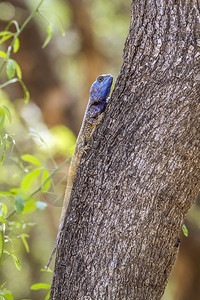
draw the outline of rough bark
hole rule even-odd
[[[183,219],[195,199],[200,187],[200,143],[199,70],[200,45],[199,22],[200,14],[197,1],[187,0],[182,1],[162,0],[134,0],[132,4],[132,14],[129,34],[125,44],[123,64],[102,124],[96,130],[90,143],[90,148],[84,156],[78,169],[63,230],[62,239],[58,250],[50,299],[160,299],[163,293],[178,251],[180,231]]]

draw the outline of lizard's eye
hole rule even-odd
[[[104,78],[103,76],[99,76],[97,80],[99,81],[97,82],[101,82],[105,79]]]

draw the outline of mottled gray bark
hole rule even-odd
[[[90,149],[84,156],[78,170],[63,230],[62,239],[57,255],[51,295],[51,299],[160,299],[163,293],[177,254],[181,227],[184,218],[198,193],[200,186],[200,109],[199,101],[200,94],[200,72],[199,65],[200,53],[199,10],[197,1],[187,0],[180,1],[154,0],[135,0],[132,4],[132,13],[130,29],[125,45],[122,67],[103,122],[95,132],[90,144]]]

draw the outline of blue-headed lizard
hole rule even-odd
[[[50,264],[56,250],[59,242],[62,229],[71,194],[71,192],[74,180],[76,174],[76,170],[80,163],[81,158],[83,154],[88,148],[88,143],[96,127],[101,121],[103,117],[111,87],[113,80],[112,75],[108,74],[104,74],[97,77],[96,81],[92,84],[90,91],[90,97],[82,124],[76,143],[74,152],[69,169],[68,180],[64,198],[63,206],[60,221],[57,237],[48,263],[46,267],[47,269]]]

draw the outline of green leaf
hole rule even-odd
[[[47,192],[49,189],[51,185],[50,174],[46,169],[43,171],[42,178],[42,184],[41,189],[43,192]]]
[[[20,46],[20,42],[18,38],[16,38],[14,39],[13,52],[16,53],[18,51]]]
[[[12,36],[15,34],[13,32],[9,31],[0,31],[0,36],[8,35]]]
[[[23,214],[28,213],[30,213],[36,210],[37,206],[36,208],[36,204],[33,198],[28,199],[25,203],[25,206],[23,212]]]
[[[45,300],[49,300],[50,298],[50,292],[52,291],[49,291],[45,298]]]
[[[29,246],[26,240],[27,237],[28,239],[29,235],[27,234],[23,234],[20,236],[22,240],[27,253],[31,252],[30,251]]]
[[[3,195],[4,196],[11,195],[13,194],[9,191],[0,191],[0,196],[2,196]]]
[[[13,300],[12,292],[8,290],[5,288],[1,290],[0,291],[0,300],[6,299],[7,300]]]
[[[54,30],[53,26],[54,25],[50,24],[47,29],[47,36],[43,44],[42,48],[45,48],[49,43],[52,38]]]
[[[5,133],[1,139],[1,142],[0,147],[2,148],[0,160],[0,163],[2,163],[5,157],[6,152],[7,148],[9,148],[12,144],[13,146],[15,145],[15,141],[12,136],[13,135],[10,135],[6,133],[6,135]]]
[[[0,40],[0,44],[4,43],[5,41],[12,37],[12,35],[4,35]]]
[[[19,214],[23,211],[25,204],[24,198],[19,194],[17,195],[16,195],[15,199],[15,203],[14,203],[16,210],[17,213]]]
[[[50,289],[51,285],[43,283],[35,283],[37,284],[33,284],[31,287],[31,290],[48,289]]]
[[[41,170],[42,169],[38,168],[29,173],[25,176],[21,183],[21,189],[25,190],[26,191],[30,189],[34,183],[38,178],[40,174]]]
[[[11,254],[12,257],[16,267],[20,272],[21,268],[21,261],[18,259],[20,258],[18,258],[13,254]]]
[[[4,124],[5,118],[6,115],[4,110],[3,107],[0,107],[0,129],[2,129]]]
[[[4,52],[0,50],[0,57],[4,58],[8,58],[8,57],[7,53]]]
[[[30,194],[26,191],[20,188],[12,188],[14,189],[10,189],[10,193],[15,196],[18,194],[19,194],[23,197],[25,201],[30,198]]]
[[[188,237],[188,230],[185,224],[183,224],[182,227],[183,234],[187,237]]]
[[[36,158],[35,156],[29,154],[25,154],[21,156],[22,160],[23,160],[32,164],[40,166],[42,165],[41,161]]]
[[[4,255],[4,253],[5,249],[4,251],[5,236],[5,231],[6,227],[4,222],[0,227],[1,234],[0,235],[0,250],[1,248],[0,253],[0,266],[2,263],[3,257]]]
[[[37,200],[36,205],[39,210],[44,210],[47,206],[47,204],[46,203],[41,201],[38,201]]]
[[[4,203],[0,203],[0,218],[2,216],[6,216],[7,214],[7,207]]]
[[[2,164],[5,158],[6,152],[6,144],[4,144],[3,147],[2,156],[1,154],[0,163]]]
[[[15,61],[15,65],[17,76],[19,79],[22,79],[22,74],[21,69],[19,65],[15,60],[14,63]]]
[[[0,163],[4,163],[3,162],[5,158],[7,146],[7,144],[4,138],[2,138],[1,141],[1,145],[2,151],[1,156]]]
[[[24,91],[25,95],[24,93],[25,99],[24,98],[26,104],[27,103],[28,103],[30,99],[30,95],[27,89],[25,90],[24,88]]]
[[[0,106],[2,107],[10,123],[11,123],[11,114],[9,109],[4,105]]]
[[[30,99],[30,95],[26,86],[23,81],[19,78],[19,82],[21,83],[24,93],[25,103],[28,103]]]
[[[12,79],[14,77],[16,68],[15,67],[15,61],[13,59],[9,59],[7,63],[6,70],[7,75],[8,79]]]

